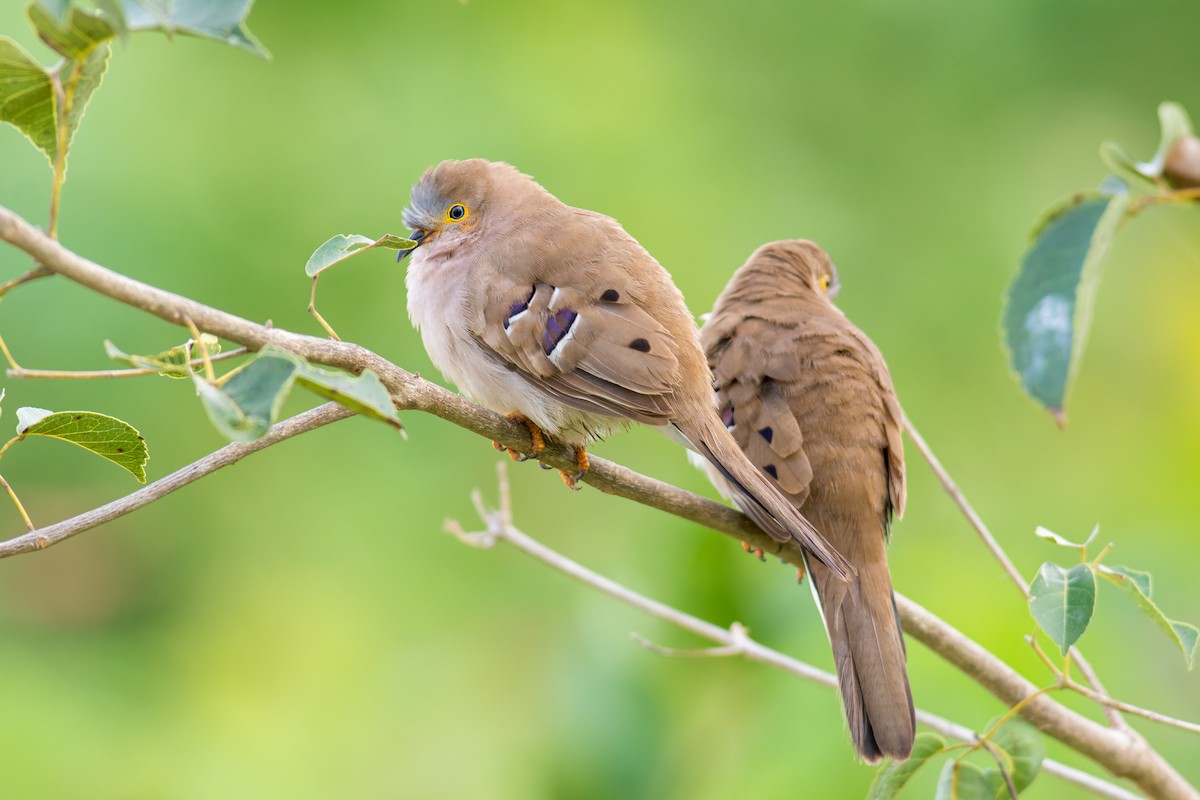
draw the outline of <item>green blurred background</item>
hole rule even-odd
[[[478,156],[513,162],[567,202],[612,214],[670,269],[696,314],[707,310],[732,270],[764,240],[810,236],[833,253],[845,285],[839,303],[885,352],[906,409],[1027,577],[1046,559],[1070,556],[1032,536],[1039,523],[1075,539],[1097,524],[1117,546],[1109,560],[1153,571],[1159,603],[1171,616],[1199,623],[1197,507],[1200,493],[1200,213],[1158,208],[1126,227],[1107,262],[1089,347],[1062,432],[1010,379],[996,333],[1003,295],[1036,216],[1056,198],[1100,181],[1099,142],[1113,137],[1144,158],[1157,146],[1156,104],[1174,98],[1200,118],[1198,4],[1022,0],[991,4],[848,2],[363,2],[333,5],[259,0],[249,24],[275,57],[267,63],[213,42],[139,34],[118,49],[75,142],[59,232],[64,243],[106,266],[253,319],[313,334],[303,262],[332,233],[404,233],[399,214],[421,170],[442,159]],[[406,414],[407,443],[377,423],[354,419],[270,449],[150,507],[46,552],[0,562],[0,796],[40,798],[707,798],[862,797],[874,773],[854,763],[834,693],[759,665],[721,659],[669,660],[631,645],[629,631],[681,648],[698,642],[503,548],[480,553],[439,532],[446,516],[475,525],[469,490],[493,497],[497,455],[484,440],[431,417]],[[785,568],[746,557],[727,538],[597,491],[565,492],[555,475],[524,464],[510,470],[519,526],[615,580],[723,626],[740,620],[762,641],[827,668],[831,660],[810,598]],[[1032,626],[1019,596],[910,448],[908,515],[896,528],[891,560],[898,587],[1040,682],[1049,678],[1022,641]],[[104,338],[131,352],[154,352],[183,340],[181,331],[56,279],[25,286],[0,306],[0,330],[24,367],[105,369]],[[7,426],[17,405],[93,409],[131,420],[149,439],[153,480],[223,444],[183,382],[150,378],[108,382],[7,382]],[[1200,719],[1200,674],[1110,586],[1101,586],[1097,618],[1081,643],[1115,696],[1185,718]],[[436,379],[405,313],[403,273],[386,254],[365,254],[323,280],[321,310],[342,335]],[[39,524],[64,518],[135,489],[128,475],[65,444],[30,440],[9,451],[3,468]],[[980,729],[1002,706],[915,642],[909,656],[917,705]],[[44,225],[50,177],[45,161],[11,127],[0,130],[0,203]],[[671,442],[637,430],[596,447],[596,453],[697,491],[710,491]],[[1193,781],[1200,781],[1195,735],[1134,722]],[[13,0],[7,0],[0,27],[48,62]],[[1069,799],[1083,794],[1043,775],[1027,796]],[[0,278],[26,270],[23,254],[0,247]],[[932,796],[933,769],[908,794]],[[1051,756],[1082,763],[1051,742]]]

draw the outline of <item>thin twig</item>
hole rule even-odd
[[[312,285],[309,304],[307,310],[325,330],[332,340],[341,341],[341,337],[337,334],[331,326],[317,310],[315,303],[317,284],[319,274],[312,276]]]
[[[1195,733],[1200,733],[1200,724],[1176,718],[1126,703],[1106,695],[1102,695],[1088,687],[1068,678],[1064,687],[1080,693],[1099,703],[1112,706],[1124,712],[1139,716],[1149,720]]]
[[[134,377],[165,374],[163,368],[134,368],[103,370],[79,371],[11,368],[6,371],[7,377],[15,379],[52,379],[85,380]],[[246,354],[249,352],[244,346],[209,357],[210,363],[235,358]],[[187,362],[187,366],[195,367],[203,365],[204,361],[200,358],[195,358]]]
[[[938,478],[945,490],[1015,585],[1028,601],[1030,594],[1029,585],[956,484],[909,418],[904,415],[904,427],[910,438]],[[1110,697],[1093,668],[1077,648],[1071,647],[1070,654],[1084,676],[1100,696]],[[1102,709],[1111,726],[1130,734],[1134,732],[1117,710],[1109,704],[1103,704]]]
[[[53,271],[39,264],[22,275],[0,284],[0,298],[2,298],[11,290],[32,281],[55,274]]]
[[[253,453],[299,434],[353,415],[352,411],[337,403],[329,402],[276,424],[261,438],[251,442],[230,444],[131,494],[66,520],[40,528],[0,543],[0,557],[4,557],[41,550],[89,529],[129,513],[169,494],[223,467],[228,466]]]
[[[1200,733],[1200,724],[1176,718],[1140,707],[1132,705],[1100,693],[1069,678],[1057,667],[1034,637],[1028,636],[1026,640],[1040,660],[1052,671],[1058,675],[1062,688],[1070,689],[1086,696],[1098,703],[1112,705],[1122,711],[1160,723],[1195,733]]]
[[[555,570],[645,613],[716,643],[719,647],[696,650],[677,650],[663,647],[635,634],[634,639],[638,644],[662,655],[677,656],[740,656],[752,661],[768,664],[811,682],[836,689],[839,684],[835,675],[775,650],[752,639],[744,625],[735,622],[728,628],[723,628],[652,599],[587,568],[550,548],[518,529],[512,522],[511,497],[505,462],[498,462],[499,506],[495,511],[486,507],[478,490],[472,492],[472,501],[485,526],[483,531],[468,532],[455,520],[446,520],[445,530],[470,546],[487,549],[502,540]],[[1104,780],[1065,766],[1047,758],[1041,767],[1047,773],[1084,787],[1103,797],[1132,800],[1137,797]],[[974,745],[982,743],[979,734],[959,724],[918,708],[915,715],[920,723],[948,737]]]

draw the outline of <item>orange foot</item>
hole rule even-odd
[[[764,551],[760,548],[753,548],[748,542],[742,541],[741,544],[742,549],[747,553],[751,553],[761,561],[765,561]]]
[[[524,425],[530,432],[532,446],[530,454],[524,454],[519,451],[507,447],[496,441],[492,442],[494,448],[499,451],[505,451],[513,461],[522,462],[541,453],[545,446],[544,438],[540,429],[530,420],[518,412],[513,412],[505,416]]]
[[[589,469],[589,460],[586,451],[584,447],[575,447],[577,471],[573,474],[560,470],[560,474],[564,483],[569,489],[577,491],[581,488],[576,484]]]

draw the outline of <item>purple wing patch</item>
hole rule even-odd
[[[547,318],[542,338],[542,345],[544,353],[549,356],[567,335],[578,316],[577,312],[568,308],[563,308]]]
[[[516,301],[510,307],[503,321],[503,326],[506,331],[509,328],[511,319],[528,309],[528,305],[536,292],[536,287],[533,287],[528,297],[523,301]]]

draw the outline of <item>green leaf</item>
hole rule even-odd
[[[1158,149],[1150,161],[1144,162],[1134,160],[1117,142],[1109,141],[1102,143],[1100,151],[1101,160],[1116,173],[1125,178],[1133,178],[1143,184],[1148,183],[1153,187],[1157,187],[1159,179],[1163,177],[1165,164],[1171,149],[1180,138],[1194,134],[1192,124],[1186,111],[1179,103],[1165,102],[1158,107],[1158,115],[1160,123],[1160,141]]]
[[[233,46],[265,59],[271,57],[245,25],[253,0],[122,0],[126,23],[130,31],[159,30],[171,36],[176,33],[216,40]]]
[[[203,377],[193,374],[192,378],[197,394],[211,422],[224,437],[233,441],[252,441],[265,433],[266,428],[258,425],[243,412],[232,399],[219,388],[209,383]]]
[[[1021,792],[1030,785],[1040,769],[1045,756],[1045,746],[1040,734],[1034,726],[1018,718],[1011,718],[990,738],[990,742],[1000,750],[1004,765],[1017,791]],[[990,767],[983,770],[984,776],[995,788],[997,798],[1009,798],[1007,786],[998,767]],[[985,727],[989,730],[998,720],[994,720]]]
[[[73,6],[65,18],[49,12],[37,2],[27,8],[27,16],[43,42],[68,60],[76,60],[85,56],[97,46],[112,38],[115,34],[114,27],[103,17]]]
[[[1116,141],[1105,141],[1100,148],[1100,157],[1102,162],[1119,177],[1129,183],[1146,188],[1152,188],[1156,186],[1154,179],[1156,174],[1152,165],[1134,160]]]
[[[129,32],[122,0],[94,0],[96,7],[101,14],[109,23],[118,37],[124,42],[127,38]]]
[[[315,277],[324,270],[360,251],[375,247],[396,250],[410,250],[418,245],[415,241],[390,234],[385,235],[376,241],[362,235],[346,235],[340,234],[332,237],[317,248],[306,263],[305,272],[310,277]]]
[[[1182,105],[1174,102],[1164,102],[1157,107],[1161,130],[1159,147],[1150,163],[1155,175],[1161,175],[1168,155],[1177,140],[1183,137],[1194,135],[1194,130],[1189,115]]]
[[[995,794],[993,785],[984,774],[982,769],[971,762],[950,760],[945,764],[940,775],[935,796],[937,800],[995,800]]]
[[[35,0],[37,5],[46,11],[54,20],[60,24],[65,23],[69,9],[70,9],[74,0]]]
[[[293,358],[280,356],[276,353],[260,353],[229,375],[221,386],[215,386],[194,373],[192,378],[210,419],[222,434],[233,441],[251,441],[262,436],[278,418],[279,411],[295,379],[297,364]]]
[[[1149,573],[1120,566],[1109,567],[1102,565],[1098,569],[1101,576],[1120,587],[1125,593],[1181,650],[1190,671],[1193,667],[1197,643],[1200,639],[1200,629],[1188,623],[1169,620],[1151,599],[1152,585],[1151,577]]]
[[[130,355],[117,348],[111,341],[105,340],[104,344],[106,353],[112,359],[126,363],[136,368],[157,370],[161,376],[173,378],[188,378],[194,370],[188,365],[190,361],[198,357],[198,349],[193,338],[184,343],[152,356]],[[219,340],[211,334],[201,333],[200,338],[210,356],[219,354],[221,350]]]
[[[411,239],[390,234],[386,234],[375,242],[375,246],[396,250],[410,250],[417,246],[417,242]]]
[[[55,164],[61,140],[67,153],[91,97],[102,82],[111,49],[110,39],[131,30],[159,30],[206,37],[222,41],[266,58],[267,54],[243,24],[252,0],[95,0],[96,12],[87,11],[66,0],[34,0],[26,12],[39,37],[66,60],[51,69],[44,68],[10,38],[0,36],[0,121],[12,124]],[[55,86],[59,84],[66,113],[61,120]]]
[[[64,57],[64,61],[52,69],[45,69],[10,39],[0,37],[0,120],[14,125],[55,164],[61,139],[67,154],[90,99],[101,83],[107,66],[113,29],[102,17],[72,7],[64,24],[56,17],[57,9],[50,11],[35,2],[26,11],[40,38]],[[66,115],[61,121],[55,85],[60,86]],[[59,136],[59,124],[64,128]]]
[[[210,418],[223,435],[235,441],[249,441],[260,437],[278,418],[280,408],[294,383],[298,383],[311,391],[338,402],[356,412],[385,422],[402,430],[398,416],[387,391],[373,372],[366,371],[360,376],[322,369],[289,352],[273,347],[266,347],[247,362],[227,376],[220,386],[214,386],[196,374],[192,377]]]
[[[1079,639],[1089,624],[1094,607],[1096,590],[1095,575],[1088,564],[1077,564],[1068,571],[1050,561],[1042,565],[1030,588],[1030,610],[1037,623],[1058,646],[1064,656],[1072,645]]]
[[[1119,585],[1123,583],[1121,576],[1133,582],[1135,586],[1148,600],[1152,595],[1152,577],[1151,573],[1122,566],[1116,566],[1108,567],[1101,564],[1100,569],[1101,575],[1111,582]]]
[[[1099,525],[1096,525],[1087,539],[1082,543],[1074,543],[1064,538],[1044,527],[1038,526],[1035,531],[1036,535],[1041,538],[1048,540],[1058,545],[1069,548],[1078,550],[1082,553],[1086,551],[1087,546],[1093,541],[1099,531]]]
[[[1061,426],[1065,423],[1064,405],[1067,392],[1078,366],[1090,327],[1091,312],[1099,280],[1100,265],[1120,222],[1125,218],[1131,200],[1128,192],[1105,197],[1093,194],[1079,194],[1051,210],[1036,227],[1033,243],[1024,255],[1019,272],[1008,289],[1001,326],[1011,365],[1025,391],[1049,410]]]
[[[942,752],[946,745],[946,740],[938,734],[923,732],[916,736],[911,756],[906,761],[898,762],[889,760],[878,769],[867,795],[867,800],[893,800],[916,772],[932,757]]]
[[[137,430],[124,421],[100,413],[81,411],[53,412],[43,409],[24,407],[17,410],[18,421],[17,433],[20,438],[28,436],[43,436],[73,443],[100,456],[126,470],[142,483],[146,482],[145,465],[148,460],[148,450],[144,440]]]
[[[403,430],[395,407],[388,392],[374,372],[366,370],[359,376],[319,368],[302,361],[297,374],[297,382],[311,391],[335,401],[356,412],[387,423],[398,429]]]
[[[269,352],[260,352],[243,366],[232,372],[221,388],[249,418],[261,421],[268,426],[277,421],[282,404],[291,388],[297,369],[295,360]]]
[[[14,126],[53,162],[57,147],[55,128],[55,102],[53,85],[47,71],[15,42],[7,37],[0,37],[0,121]]]
[[[374,244],[374,240],[360,235],[344,235],[340,234],[332,237],[316,249],[307,261],[305,269],[306,273],[309,277],[314,277],[324,270],[352,255],[363,248]]]

